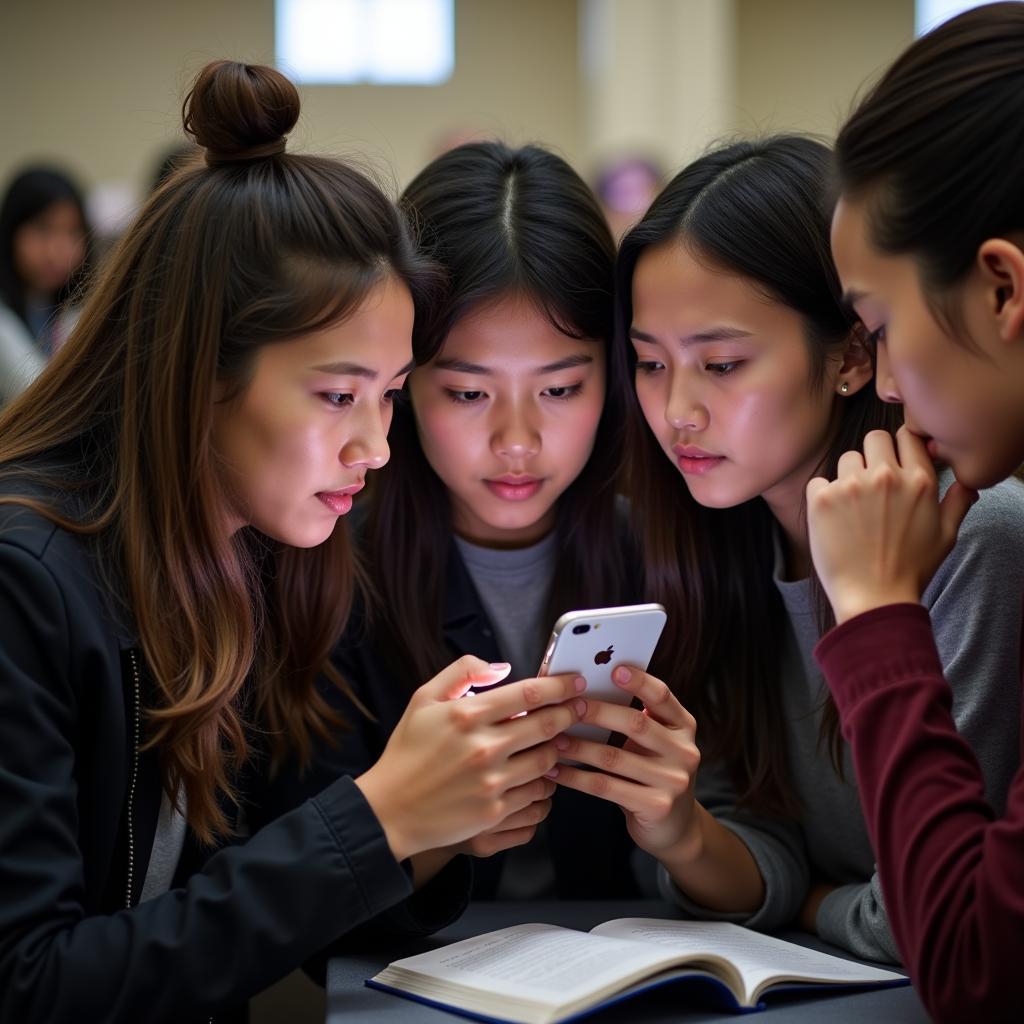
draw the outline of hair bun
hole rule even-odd
[[[274,68],[261,65],[249,65],[226,60],[209,63],[199,74],[183,105],[183,127],[206,152],[206,162],[210,164],[256,159],[284,152],[285,136],[297,124],[300,108],[299,96],[294,84]]]

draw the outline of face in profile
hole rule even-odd
[[[647,423],[697,502],[708,507],[727,508],[762,495],[777,516],[800,507],[805,485],[823,457],[836,422],[839,359],[830,359],[822,382],[812,382],[811,356],[803,318],[794,310],[767,296],[755,282],[696,258],[685,245],[673,240],[646,249],[637,260],[632,286],[633,317],[630,335],[637,356],[636,391]]]
[[[869,218],[862,204],[843,198],[837,206],[832,225],[832,248],[846,296],[876,343],[878,393],[884,400],[903,403],[906,426],[925,441],[931,456],[950,465],[959,481],[972,488],[988,487],[1010,475],[1024,459],[1024,348],[1019,337],[1002,337],[997,310],[999,303],[999,279],[984,271],[980,259],[962,284],[948,294],[958,307],[957,336],[935,316],[925,296],[917,264],[910,255],[893,256],[881,252],[871,240]]]
[[[64,287],[85,258],[86,238],[85,226],[77,206],[69,200],[61,200],[51,204],[34,217],[24,223],[13,233],[12,246],[16,273],[29,291],[48,296]]]
[[[391,420],[393,399],[412,367],[413,300],[406,286],[390,277],[374,286],[356,311],[339,323],[294,340],[265,345],[258,350],[243,390],[216,405],[213,441],[232,500],[228,514],[231,530],[249,524],[276,540],[297,547],[312,547],[328,539],[339,517],[351,509],[354,495],[363,487],[367,471],[381,468],[390,457],[386,436]]]
[[[540,539],[554,526],[557,501],[583,469],[592,451],[605,397],[605,354],[603,341],[574,339],[560,332],[529,300],[515,295],[481,305],[460,320],[449,333],[438,356],[411,376],[410,391],[419,436],[426,459],[450,492],[455,532],[475,542],[500,546],[526,545]]]

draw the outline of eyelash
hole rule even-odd
[[[745,361],[742,360],[735,360],[723,363],[708,363],[704,368],[716,376],[723,377],[730,375]],[[647,375],[651,375],[661,372],[665,368],[663,363],[657,361],[647,360],[637,362],[636,367],[637,372]]]
[[[334,392],[324,392],[321,396],[327,404],[335,408],[342,408],[352,404],[353,399],[353,395],[348,393]]]
[[[335,392],[326,392],[321,395],[327,404],[336,409],[344,408],[352,404],[354,397],[351,393]],[[383,401],[387,404],[391,404],[402,399],[405,394],[405,387],[390,389],[383,393]]]
[[[647,375],[652,375],[665,369],[663,364],[657,361],[649,360],[637,360],[636,367],[637,372]]]
[[[462,391],[454,389],[445,388],[444,393],[451,401],[458,405],[464,405],[479,404],[480,400],[486,396],[486,392],[478,390],[472,390]],[[576,384],[550,387],[542,391],[542,395],[556,401],[566,401],[582,393],[583,383]],[[553,391],[566,392],[558,395],[549,394]],[[471,395],[480,397],[467,398]]]
[[[743,362],[741,359],[727,362],[714,364],[707,364],[706,369],[716,376],[724,377],[733,373]]]
[[[582,383],[569,385],[553,386],[544,390],[543,395],[557,401],[566,401],[580,394],[583,387]],[[549,394],[554,391],[565,392],[559,395]]]
[[[485,392],[473,390],[461,391],[445,388],[444,393],[455,404],[462,405],[479,404],[479,398],[485,396]],[[470,398],[466,396],[480,396],[478,397]]]

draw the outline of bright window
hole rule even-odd
[[[972,8],[985,5],[984,0],[938,0],[916,0],[915,7],[915,34],[919,36],[960,13]]]
[[[454,0],[276,0],[276,61],[279,67],[301,84],[351,84],[356,83],[437,85],[450,79],[454,68]]]

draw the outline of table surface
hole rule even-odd
[[[393,960],[498,928],[525,922],[550,923],[587,930],[606,920],[623,917],[678,917],[669,904],[656,901],[607,902],[565,901],[559,902],[473,903],[458,921],[430,938],[400,945],[363,950],[330,960],[327,973],[327,1024],[375,1024],[381,1022],[440,1024],[466,1018],[365,986],[364,982]],[[770,1024],[796,1021],[863,1022],[867,1024],[925,1024],[929,1019],[912,987],[906,986],[890,989],[826,995],[803,994],[777,998],[759,1018]],[[733,1015],[705,1008],[689,1009],[679,1004],[684,992],[670,987],[633,998],[587,1017],[594,1024],[677,1024],[681,1022],[724,1022]],[[847,955],[804,932],[783,932],[780,937],[840,956]]]

